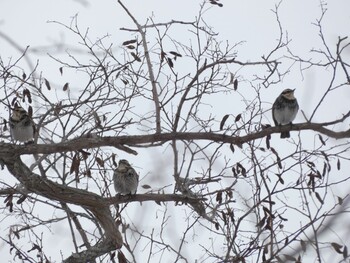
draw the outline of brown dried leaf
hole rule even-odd
[[[78,155],[76,152],[75,155],[73,157],[71,166],[70,170],[70,174],[72,174],[74,172],[77,174],[79,171],[80,160]]]
[[[241,114],[238,114],[235,118],[235,122],[238,122],[241,118]]]
[[[46,86],[48,90],[51,90],[51,86],[49,82],[45,77],[44,79],[45,83],[45,87]]]
[[[129,45],[127,46],[125,47],[132,50],[135,49],[135,46],[131,45]]]
[[[63,86],[63,91],[67,91],[69,87],[69,83],[68,82],[64,84],[66,85]]]
[[[315,192],[316,197],[322,205],[323,203],[324,205],[324,202],[318,192]]]
[[[173,69],[174,65],[171,58],[167,58],[167,61],[171,69],[172,67]]]
[[[32,106],[28,106],[28,111],[27,112],[29,117],[32,118],[33,116],[33,110]]]
[[[220,123],[220,130],[222,130],[226,121],[230,115],[228,114],[226,114],[222,119]]]
[[[151,186],[146,184],[145,184],[141,186],[143,187],[141,188],[147,189],[151,189]]]
[[[139,58],[134,52],[132,52],[130,53],[135,60],[139,62],[141,62],[140,56]]]
[[[340,160],[338,157],[337,166],[337,170],[340,170],[341,166]]]
[[[95,159],[99,166],[104,167],[104,162],[101,158],[97,157]]]
[[[172,51],[168,52],[176,57],[182,57],[182,55],[174,51]]]
[[[112,162],[115,167],[117,167],[118,166],[115,159],[116,159],[116,156],[113,152],[112,157]]]
[[[84,160],[87,160],[88,156],[92,155],[90,154],[92,153],[86,152],[86,151],[81,149],[81,150],[78,151],[81,153]]]
[[[89,169],[87,169],[85,173],[86,177],[91,178],[92,177],[91,174],[91,170]]]
[[[217,222],[215,222],[215,226],[216,230],[219,230],[219,223]]]
[[[19,204],[23,203],[24,201],[27,197],[26,195],[22,195],[17,201],[16,203]]]
[[[318,135],[320,142],[321,140],[322,145],[326,146],[324,145],[326,145],[325,141],[324,141],[322,136],[319,134]]]
[[[288,221],[288,219],[283,217],[279,214],[278,216],[281,220],[286,221]]]
[[[16,103],[17,99],[18,95],[15,95],[17,96],[13,98],[11,102],[11,106],[13,106],[14,108],[15,104],[17,105],[17,101]]]
[[[306,251],[307,246],[305,241],[301,240],[300,241],[301,247],[303,252],[307,252]]]
[[[122,45],[128,46],[128,45],[136,43],[138,41],[135,39],[133,40],[129,40],[122,43]]]
[[[62,77],[63,73],[63,67],[61,67],[60,66],[59,71]]]
[[[344,245],[343,256],[343,257],[345,260],[348,256],[348,250],[346,245]]]
[[[216,199],[216,200],[220,205],[222,202],[222,191],[218,191],[220,192],[217,192]]]
[[[238,88],[238,81],[236,78],[233,83],[234,87],[235,92]]]
[[[338,204],[341,205],[343,204],[343,198],[342,198],[338,196]]]
[[[331,244],[334,249],[337,253],[342,254],[343,252],[342,253],[341,249],[343,246],[337,243],[333,242]]]
[[[25,80],[27,76],[25,72],[23,72],[22,77],[23,80]]]
[[[230,146],[231,151],[234,153],[235,151],[234,145],[231,143]],[[234,168],[233,167],[233,169],[234,169]]]

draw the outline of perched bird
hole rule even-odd
[[[32,119],[25,110],[21,107],[16,105],[12,111],[12,115],[9,120],[10,130],[11,135],[13,139],[14,140],[22,142],[27,142],[33,140],[35,133],[35,125]]]
[[[274,103],[272,109],[272,114],[275,125],[281,125],[292,124],[292,122],[295,118],[299,108],[298,102],[294,96],[294,89],[285,89],[277,98]],[[281,138],[289,138],[290,136],[289,130],[284,132],[281,132]]]
[[[117,192],[124,195],[129,194],[136,194],[137,189],[139,181],[139,176],[129,163],[127,160],[121,159],[123,160],[120,160],[117,168],[114,172],[113,181],[114,179],[114,185],[116,192]]]

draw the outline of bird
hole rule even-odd
[[[27,111],[22,108],[21,106],[15,105],[14,109],[12,110],[12,114],[9,120],[9,123],[11,136],[13,140],[26,143],[32,141],[34,138],[36,130],[35,124],[31,117],[28,115]]]
[[[272,114],[273,120],[276,126],[284,125],[288,124],[292,124],[292,122],[295,118],[299,109],[299,106],[297,100],[294,95],[294,93],[295,89],[285,89],[277,98],[274,103],[272,107]],[[288,131],[283,131],[285,132],[281,132],[281,138],[289,138],[290,136],[290,132]]]
[[[120,161],[119,159],[118,167],[115,169],[113,177],[114,185],[116,192],[122,195],[127,195],[136,194],[137,189],[139,181],[139,176],[134,169],[129,163],[126,159],[122,159]]]

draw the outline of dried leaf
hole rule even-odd
[[[63,73],[63,67],[61,67],[60,66],[59,71],[62,77]]]
[[[22,195],[17,201],[16,203],[19,204],[23,203],[27,197],[26,195]]]
[[[27,95],[28,101],[31,105],[32,101],[30,90],[27,89]]]
[[[141,62],[140,56],[139,58],[134,52],[129,53],[131,54],[136,61]]]
[[[74,171],[75,173],[79,172],[80,159],[79,158],[77,153],[75,153],[75,155],[73,157],[71,166],[70,170],[70,174],[72,174]]]
[[[340,170],[341,166],[340,160],[338,157],[337,166],[337,170]]]
[[[22,77],[23,80],[25,80],[27,76],[25,72],[23,72]]]
[[[125,46],[136,43],[138,41],[135,39],[133,40],[129,40],[122,43],[122,45],[126,45]]]
[[[322,175],[322,177],[323,179],[326,174],[327,170],[327,165],[325,162],[324,165]]]
[[[182,57],[182,55],[174,51],[172,51],[168,52],[176,57]]]
[[[229,116],[229,114],[226,114],[222,119],[220,123],[220,130],[222,130],[225,123]]]
[[[234,153],[235,151],[234,145],[231,143],[230,146],[231,151]]]
[[[3,131],[7,131],[8,129],[7,124],[7,120],[5,119],[3,119]]]
[[[172,67],[173,69],[174,65],[171,58],[167,58],[167,61],[171,69]]]
[[[220,7],[223,7],[223,4],[219,3],[214,0],[210,0],[210,3],[214,5],[216,5]]]
[[[33,116],[33,110],[32,106],[28,106],[28,111],[27,112],[29,117],[32,118]]]
[[[17,96],[13,98],[11,102],[11,105],[14,106],[15,106],[15,103],[17,106],[17,101],[16,103],[17,99],[18,96]]]
[[[233,83],[234,87],[235,92],[238,88],[238,81],[236,78]]]
[[[262,228],[263,228],[263,227],[265,224],[266,220],[266,216],[265,216],[258,222],[257,227]]]
[[[281,220],[286,221],[288,221],[288,219],[283,217],[279,214],[278,216]]]
[[[81,153],[84,160],[87,160],[88,156],[92,155],[90,154],[92,153],[86,152],[86,151],[81,149],[81,150],[78,151]]]
[[[324,145],[326,145],[325,141],[324,141],[322,136],[319,134],[318,135],[320,142],[321,140],[322,145],[326,146]]]
[[[5,198],[4,203],[12,202],[13,196],[13,194],[10,194]]]
[[[218,191],[216,196],[216,200],[220,205],[222,202],[222,191]]]
[[[233,176],[236,177],[237,177],[237,173],[234,167],[231,168],[233,169],[231,169],[233,173]]]
[[[241,118],[241,114],[238,114],[235,118],[235,122],[238,122]]]
[[[64,84],[66,85],[63,86],[63,91],[67,91],[69,87],[69,83],[68,82]]]
[[[215,226],[216,230],[219,230],[219,223],[217,222],[215,222]]]
[[[348,256],[348,250],[346,245],[344,245],[343,256],[343,257],[345,260]]]
[[[115,167],[117,167],[118,166],[115,159],[116,157],[116,156],[113,152],[112,157],[112,162]]]
[[[141,186],[143,187],[141,188],[147,189],[151,189],[151,186],[146,184],[145,184]]]
[[[337,253],[342,254],[343,252],[342,253],[341,249],[343,246],[337,243],[333,242],[331,244],[334,249]]]
[[[125,48],[132,49],[130,50],[135,49],[135,46],[131,45],[127,45],[129,46],[125,46],[127,47]]]
[[[318,193],[319,192],[315,192],[316,197],[322,205],[323,203],[324,205],[324,202],[321,197]]]
[[[51,87],[49,81],[45,78],[44,77],[45,84],[48,90],[51,90]]]
[[[343,204],[343,198],[342,198],[338,196],[338,204],[341,205]]]
[[[104,167],[104,162],[101,158],[97,157],[95,159],[99,166]]]
[[[305,241],[301,240],[300,241],[301,247],[303,252],[307,252],[306,251],[307,246]]]
[[[87,178],[91,178],[92,177],[91,174],[91,170],[89,169],[87,169],[85,173],[85,175]]]
[[[160,54],[161,58],[161,64],[163,62],[165,57],[166,57],[166,53],[162,51],[161,52],[161,56]]]

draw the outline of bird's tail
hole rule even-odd
[[[286,132],[281,132],[281,134],[280,138],[289,138],[290,136],[290,132],[288,131],[284,131]]]

